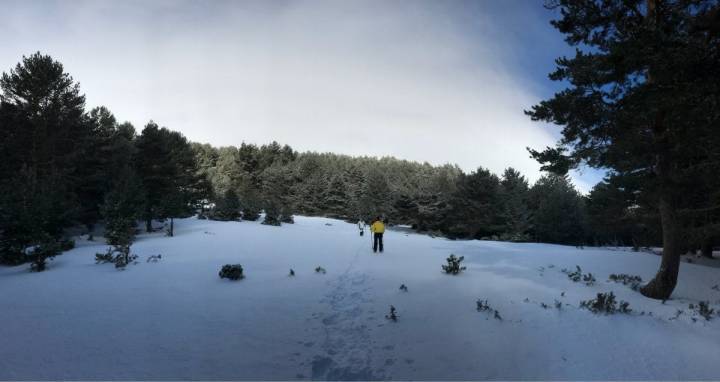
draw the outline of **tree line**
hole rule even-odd
[[[508,167],[500,177],[483,167],[467,174],[454,165],[435,166],[393,158],[355,157],[327,153],[299,152],[275,142],[259,146],[243,143],[239,146],[216,147],[190,142],[181,134],[149,121],[139,134],[130,122],[120,123],[105,106],[85,111],[85,100],[78,85],[56,60],[39,53],[26,57],[0,79],[0,127],[3,138],[0,148],[0,261],[10,265],[44,258],[60,251],[67,228],[80,225],[90,230],[102,220],[109,245],[129,245],[137,231],[137,221],[143,221],[146,232],[154,231],[153,221],[169,219],[168,235],[173,236],[173,218],[195,215],[218,220],[257,220],[264,211],[264,224],[292,223],[294,214],[331,216],[351,221],[368,220],[377,215],[384,215],[394,224],[408,224],[415,229],[455,238],[485,238],[515,241],[534,241],[580,245],[585,243],[648,244],[658,243],[654,231],[638,228],[647,216],[621,204],[607,188],[596,187],[589,199],[576,191],[567,176],[548,173],[532,185],[520,172]],[[622,215],[628,226],[606,225],[610,212]]]
[[[58,62],[39,52],[24,58],[0,79],[0,158],[0,262],[10,264],[43,260],[63,249],[67,228],[80,225],[90,229],[99,222],[104,223],[106,240],[113,245],[129,245],[138,231],[137,222],[142,220],[146,231],[154,231],[153,221],[169,220],[168,235],[173,236],[173,218],[192,216],[221,220],[257,220],[264,213],[263,224],[292,223],[294,214],[330,216],[356,222],[384,214],[393,224],[407,224],[417,230],[450,237],[573,244],[650,246],[663,244],[665,223],[657,207],[657,195],[637,172],[621,172],[616,169],[586,196],[579,194],[565,173],[572,165],[560,149],[532,153],[549,170],[533,185],[517,170],[508,167],[500,176],[482,167],[468,173],[453,165],[436,166],[388,157],[353,157],[329,153],[299,152],[276,142],[259,146],[243,142],[240,146],[215,147],[189,141],[181,134],[149,121],[139,134],[130,122],[120,123],[105,106],[87,110],[79,86]],[[712,210],[705,210],[703,192],[717,189],[705,182],[701,188],[687,189],[687,204],[706,214],[694,214],[685,249],[712,247],[715,229]],[[553,105],[543,103],[528,113],[534,118],[562,122],[550,110]]]

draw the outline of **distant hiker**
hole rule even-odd
[[[377,252],[379,246],[379,250],[382,254],[383,250],[383,236],[385,229],[385,225],[378,215],[375,220],[371,225],[370,230],[374,235],[373,248],[373,252]]]
[[[358,223],[358,225],[360,236],[362,236],[364,235],[365,223],[363,220],[359,220]]]

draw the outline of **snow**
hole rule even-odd
[[[28,265],[0,268],[0,379],[529,379],[720,379],[720,318],[693,321],[688,305],[705,299],[718,311],[720,292],[710,288],[720,282],[718,268],[683,263],[673,299],[663,303],[645,298],[629,288],[606,280],[611,273],[637,274],[648,281],[657,269],[661,257],[647,253],[541,244],[517,244],[488,241],[454,241],[391,229],[385,233],[385,254],[372,254],[369,235],[359,236],[357,225],[324,218],[296,217],[296,224],[272,227],[253,222],[216,222],[191,218],[175,220],[176,236],[171,238],[159,233],[141,235],[131,250],[140,256],[139,263],[119,272],[110,264],[95,265],[94,254],[105,250],[101,237],[91,242],[78,238],[76,248],[54,259],[44,273],[28,273]],[[578,308],[579,302],[609,290],[630,303],[632,315],[596,315]],[[457,276],[443,274],[440,267],[451,253],[464,257],[467,270]],[[573,283],[561,270],[578,266],[597,277],[595,286]],[[220,279],[217,272],[225,263],[242,263],[246,278],[240,281]],[[503,317],[503,322],[476,310],[476,299],[486,300]],[[398,322],[385,319],[391,304],[397,308]],[[163,254],[157,263],[145,262],[150,255]],[[318,265],[328,270],[325,275],[313,272]],[[555,299],[564,303],[562,310],[554,309]],[[399,291],[400,284],[408,286],[408,292]],[[685,312],[674,320],[678,308]],[[291,267],[297,276],[287,276]]]

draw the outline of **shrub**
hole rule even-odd
[[[561,272],[567,274],[568,278],[574,282],[578,282],[582,280],[586,285],[590,286],[594,284],[596,280],[592,273],[583,274],[581,268],[576,265],[576,269],[573,273],[566,269],[562,269]]]
[[[240,264],[235,264],[233,265],[229,264],[225,264],[221,269],[219,273],[219,278],[227,278],[231,280],[238,280],[244,278],[243,269]]]
[[[323,267],[319,266],[315,268],[315,272],[318,273],[320,273],[325,274],[326,272],[326,271]]]
[[[464,260],[464,256],[456,257],[453,253],[446,259],[448,264],[441,266],[445,273],[450,274],[456,275],[467,268],[464,266],[460,267],[460,263]]]
[[[483,300],[479,299],[476,302],[476,309],[478,312],[482,312],[493,313],[494,318],[498,320],[502,321],[502,317],[500,316],[499,311],[490,307],[487,300]]]
[[[617,283],[621,283],[624,285],[630,285],[631,289],[635,290],[639,290],[642,282],[642,278],[636,275],[620,274],[612,274],[609,276],[609,280]]]
[[[107,263],[114,262],[114,253],[113,248],[108,248],[106,252],[107,253],[96,253],[95,258],[96,264]]]
[[[28,255],[31,262],[30,271],[33,272],[41,272],[46,269],[47,259],[51,259],[62,252],[61,242],[51,239],[47,239],[32,249]]]
[[[596,299],[581,301],[580,307],[587,309],[594,313],[598,314],[602,313],[606,314],[623,313],[630,313],[629,303],[625,301],[622,301],[618,304],[612,291],[608,293],[598,293]]]
[[[396,322],[398,317],[396,313],[396,308],[392,305],[390,305],[390,310],[389,314],[385,316],[386,318],[391,320]]]
[[[61,251],[68,251],[74,248],[75,248],[75,241],[71,239],[64,239],[59,242],[59,244]]]
[[[697,305],[693,304],[689,304],[689,309],[693,311],[702,317],[707,321],[711,320],[714,312],[714,309],[709,308],[709,302],[705,301],[700,301]]]

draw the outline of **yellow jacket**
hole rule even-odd
[[[382,221],[378,220],[378,221],[373,222],[371,226],[371,232],[376,233],[380,233],[380,234],[384,233],[385,229],[384,223]]]

